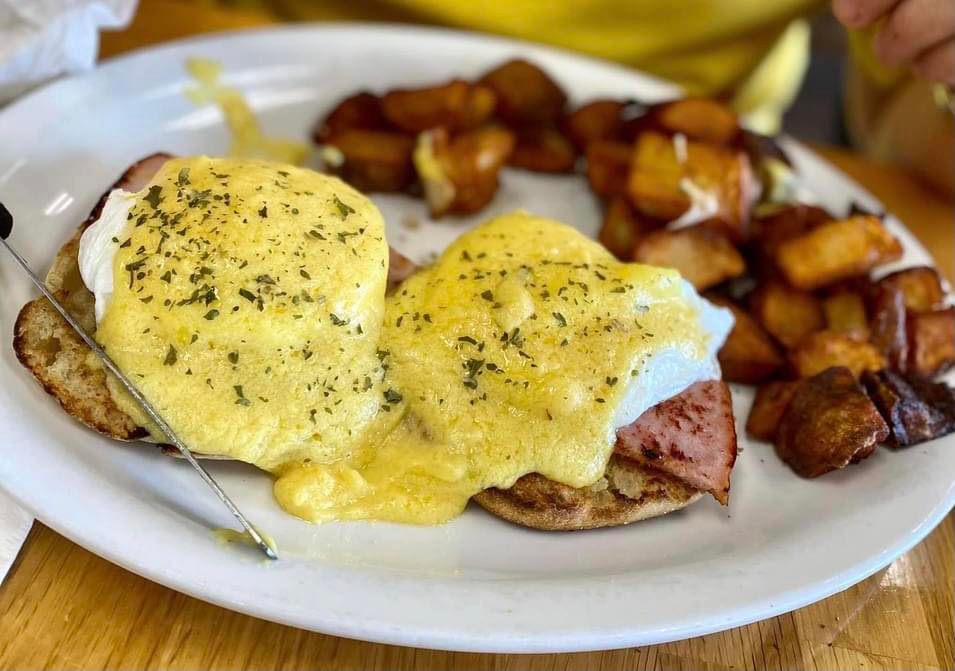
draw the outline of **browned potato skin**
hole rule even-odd
[[[890,444],[894,447],[905,447],[933,439],[955,431],[955,391],[945,384],[915,377],[905,377],[889,369],[875,373],[864,373],[862,380],[869,395],[889,425],[892,434]]]
[[[886,358],[876,346],[865,340],[843,333],[823,330],[808,334],[790,351],[789,356],[792,368],[799,377],[807,378],[814,376],[831,367],[840,366],[848,368],[857,379],[865,371],[877,371],[886,367],[888,363]]]
[[[787,348],[793,348],[805,335],[824,328],[824,319],[821,306],[817,298],[810,293],[794,289],[780,282],[771,280],[759,285],[750,296],[750,306],[753,313],[766,330]]]
[[[877,446],[887,440],[890,434],[888,426],[871,400],[847,367],[832,367],[803,382],[796,391],[783,416],[776,433],[775,442],[776,452],[795,472],[804,477],[813,478],[869,457]]]
[[[733,142],[739,134],[739,128],[737,116],[728,106],[713,99],[689,97],[661,105],[654,110],[653,115],[657,123],[666,130],[672,133],[682,133],[690,139],[718,145],[724,145]]]
[[[718,294],[707,293],[706,298],[716,304],[730,309],[733,313],[735,320],[734,326],[718,355],[724,380],[748,384],[758,384],[773,375],[785,361],[774,341],[756,320],[731,300]]]
[[[846,334],[862,339],[869,338],[869,329],[864,296],[861,293],[846,289],[839,289],[822,299],[822,306],[828,330]]]
[[[794,287],[807,290],[813,290],[838,281],[866,273],[878,265],[899,258],[902,252],[901,244],[883,225],[878,217],[871,215],[860,215],[826,223],[806,233],[782,242],[776,252],[776,262],[785,279]]]
[[[774,440],[781,420],[788,406],[800,385],[802,381],[794,380],[778,380],[768,382],[758,387],[746,424],[746,431],[749,436],[756,439],[769,442]]]
[[[590,143],[586,151],[586,169],[588,181],[595,194],[604,198],[608,198],[625,194],[630,167],[631,155],[632,151],[630,145],[621,142],[598,140]]]
[[[638,241],[633,253],[633,260],[646,264],[674,268],[700,292],[729,279],[742,275],[745,271],[745,262],[737,249],[723,236],[706,227],[698,225],[676,230],[662,230],[653,232],[643,237]]]
[[[638,214],[626,198],[621,196],[610,198],[606,206],[602,226],[597,239],[610,251],[621,260],[629,261],[637,242],[642,236],[659,227],[659,223],[647,219]]]
[[[385,95],[381,102],[382,113],[394,127],[413,134],[436,128],[446,128],[453,132],[468,130],[480,126],[490,118],[495,109],[496,97],[494,91],[487,87],[471,84],[462,80],[453,80],[446,84],[426,88],[392,90]]]
[[[613,100],[595,100],[578,108],[566,118],[563,124],[564,131],[567,136],[581,152],[585,152],[590,143],[599,140],[614,140],[621,139],[623,128],[623,122],[621,116],[625,106],[624,102]]]
[[[908,365],[907,357],[908,352],[907,317],[904,294],[900,286],[889,283],[876,285],[872,288],[870,306],[871,341],[887,358],[888,365],[900,372],[906,372]]]
[[[893,286],[898,287],[902,292],[906,309],[918,312],[926,312],[940,309],[944,307],[944,291],[938,271],[932,267],[924,266],[918,266],[894,272],[880,279],[877,283],[877,287]]]
[[[369,92],[360,92],[342,100],[332,111],[317,124],[312,134],[313,140],[317,143],[322,144],[330,142],[334,136],[350,130],[386,130],[390,127],[381,109],[381,98]]]
[[[908,372],[924,377],[930,377],[951,368],[955,363],[955,306],[942,310],[909,314],[907,329],[910,346],[908,362]]]
[[[771,260],[775,259],[777,249],[782,242],[798,236],[811,230],[834,218],[825,210],[816,206],[801,204],[795,204],[781,209],[769,215],[754,219],[751,223],[749,234],[751,239],[755,240],[758,248],[765,258]]]
[[[352,129],[337,134],[328,143],[341,151],[345,159],[344,163],[337,171],[342,178],[357,189],[367,192],[393,192],[402,191],[414,181],[415,175],[412,159],[414,139],[406,135],[394,132]]]
[[[513,150],[515,139],[513,133],[503,128],[487,127],[458,135],[450,139],[446,132],[436,132],[434,144],[435,156],[443,171],[455,187],[455,197],[447,208],[441,211],[432,210],[432,216],[438,217],[444,214],[465,214],[477,212],[493,199],[498,187],[498,174]]]
[[[518,132],[516,145],[508,163],[514,167],[536,172],[553,173],[565,173],[573,171],[577,156],[575,148],[567,138],[557,129],[542,127],[522,130]]]
[[[556,126],[564,115],[567,97],[563,90],[539,67],[523,59],[515,59],[506,62],[490,71],[481,77],[478,83],[490,88],[496,93],[497,99],[495,115],[505,123],[513,127],[546,126]]]

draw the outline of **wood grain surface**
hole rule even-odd
[[[883,571],[833,597],[791,613],[713,635],[668,644],[615,651],[560,655],[489,655],[449,653],[366,643],[308,632],[230,612],[161,587],[102,560],[37,523],[0,591],[0,669],[247,669],[418,669],[557,670],[584,669],[955,669],[955,514],[950,514],[927,539]],[[821,148],[822,153],[863,184],[898,214],[930,249],[949,278],[955,277],[955,208],[897,170],[867,162],[845,152]],[[107,55],[187,34],[267,23],[270,17],[257,13],[196,8],[194,4],[172,0],[145,0],[131,29],[105,38],[102,51]]]

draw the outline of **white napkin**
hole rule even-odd
[[[19,552],[33,523],[33,519],[31,515],[17,505],[0,490],[0,582],[2,582]]]
[[[136,0],[0,0],[0,103],[6,102],[29,89],[54,77],[91,68],[95,63],[99,41],[99,28],[120,28],[129,22],[135,9]]]

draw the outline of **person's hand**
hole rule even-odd
[[[846,27],[855,29],[864,28],[884,19],[878,29],[873,42],[876,55],[886,65],[895,66],[909,64],[918,75],[937,83],[955,84],[955,0],[833,0],[833,13]]]

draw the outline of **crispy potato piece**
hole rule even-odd
[[[782,380],[768,382],[758,387],[746,424],[746,431],[748,435],[758,440],[773,441],[783,415],[801,383],[797,380]]]
[[[907,333],[905,298],[901,288],[893,284],[880,284],[871,289],[870,307],[871,341],[886,357],[889,365],[896,370],[905,373],[907,366],[908,338]]]
[[[823,330],[808,334],[790,351],[789,356],[792,368],[799,377],[807,378],[816,375],[829,368],[836,366],[847,367],[857,379],[864,370],[875,371],[885,368],[888,363],[886,358],[876,346],[865,340],[843,333]]]
[[[389,122],[403,131],[414,134],[442,126],[453,132],[472,129],[479,126],[488,120],[494,111],[496,100],[495,92],[487,87],[468,83],[462,80],[453,80],[443,85],[413,89],[394,90],[387,93],[381,101],[382,112]]]
[[[709,194],[716,199],[717,207],[714,216],[724,221],[734,233],[733,239],[742,239],[749,220],[749,213],[756,185],[749,160],[745,153],[730,149],[693,141],[680,142],[661,133],[648,132],[639,134],[635,144],[627,186],[627,192],[636,208],[648,216],[669,220],[677,219],[689,209],[693,201],[691,193]]]
[[[706,298],[718,305],[729,308],[733,313],[736,323],[718,354],[724,380],[749,384],[756,384],[770,377],[784,362],[782,355],[772,338],[752,316],[731,300],[718,294],[707,293]]]
[[[934,268],[926,266],[920,266],[897,271],[885,276],[877,282],[877,286],[897,286],[902,292],[906,309],[919,312],[926,312],[943,308],[945,294],[938,271]]]
[[[369,92],[360,92],[343,100],[317,124],[312,133],[313,140],[320,144],[328,143],[335,136],[350,130],[388,130],[389,124],[381,109],[381,98]]]
[[[739,252],[728,240],[711,229],[698,225],[676,230],[662,230],[653,232],[639,240],[634,251],[633,261],[676,269],[700,291],[716,285],[728,279],[742,275],[745,271],[745,263]]]
[[[631,147],[625,143],[610,141],[599,140],[589,143],[586,152],[586,166],[587,177],[591,188],[595,194],[601,197],[608,198],[624,194],[626,190],[631,158]]]
[[[602,227],[598,236],[599,241],[610,251],[622,260],[629,261],[638,240],[644,235],[659,227],[657,223],[639,215],[625,197],[617,196],[609,201],[605,210]]]
[[[420,134],[414,152],[414,164],[422,183],[432,217],[439,217],[447,213],[464,214],[478,211],[493,199],[498,187],[498,175],[513,149],[515,140],[513,132],[500,128],[486,127],[458,135],[451,139],[445,129],[437,129]]]
[[[936,383],[918,378],[907,379],[901,375],[890,370],[884,370],[877,373],[864,373],[862,380],[870,396],[889,426],[892,434],[890,443],[895,447],[903,447],[927,441],[955,431],[955,390],[943,383]]]
[[[908,372],[925,377],[929,377],[948,369],[955,364],[955,306],[942,310],[910,314],[907,321],[907,331],[909,343]]]
[[[848,278],[866,273],[874,267],[900,257],[902,252],[901,244],[883,225],[877,216],[861,215],[826,223],[806,233],[782,242],[776,252],[777,265],[788,282],[798,288],[812,290]]]
[[[574,147],[571,143],[561,132],[554,128],[538,127],[519,131],[515,148],[508,163],[515,167],[537,172],[554,173],[565,173],[573,170],[576,162],[576,152]]]
[[[833,367],[805,380],[796,391],[783,416],[776,433],[775,444],[777,454],[798,474],[808,478],[817,477],[833,470],[840,469],[851,463],[857,463],[871,455],[879,444],[887,440],[890,434],[888,426],[873,403],[847,367]]]
[[[824,328],[824,319],[820,303],[812,294],[794,289],[780,282],[770,280],[759,285],[752,293],[750,299],[750,306],[753,313],[766,330],[787,348],[794,347],[805,335]]]
[[[539,126],[552,126],[558,124],[563,116],[567,97],[563,90],[539,67],[523,59],[512,59],[493,69],[481,77],[479,83],[492,89],[497,94],[496,116],[509,125],[516,127]]]
[[[768,215],[755,218],[751,223],[749,234],[752,239],[756,241],[759,251],[768,259],[775,259],[777,249],[781,243],[813,229],[833,219],[827,211],[819,207],[799,203],[784,207]]]
[[[622,115],[626,104],[621,101],[609,100],[595,100],[578,108],[565,119],[563,126],[564,131],[567,136],[581,152],[585,151],[590,143],[599,140],[618,140],[622,139],[623,124]]]
[[[860,293],[846,289],[841,289],[823,298],[822,305],[827,329],[833,331],[864,339],[868,337],[869,331],[864,297]]]
[[[739,133],[739,127],[736,115],[727,105],[712,99],[691,97],[663,104],[655,109],[653,113],[656,122],[668,132],[684,134],[690,139],[718,145],[727,144],[733,141]]]
[[[334,170],[346,181],[362,191],[369,192],[389,192],[402,191],[414,181],[414,170],[412,162],[413,138],[399,133],[380,131],[350,129],[333,136],[329,143],[342,153],[343,163]]]

